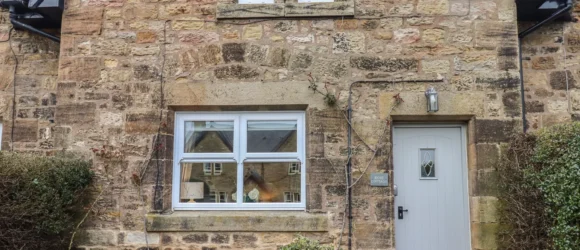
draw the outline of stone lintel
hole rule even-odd
[[[274,17],[284,17],[284,11],[285,7],[283,3],[277,4],[217,4],[217,13],[216,15],[218,19],[239,18],[251,18]]]
[[[325,2],[303,3],[286,3],[285,14],[286,17],[301,17],[312,16],[316,17],[321,16],[354,16],[354,1],[347,1],[343,2]]]
[[[285,3],[263,4],[217,4],[217,19],[223,19],[250,18],[283,17],[310,17],[333,16],[354,16],[354,1],[333,2],[296,3]]]
[[[149,214],[147,217],[147,231],[152,232],[190,232],[194,231],[213,232],[233,231],[238,232],[324,232],[328,231],[328,216],[325,214],[318,214],[299,211],[192,211],[184,211],[182,212],[176,212],[170,215]]]

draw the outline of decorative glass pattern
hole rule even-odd
[[[435,149],[420,149],[420,161],[421,167],[420,165],[421,171],[421,178],[435,178],[436,176],[435,155]]]

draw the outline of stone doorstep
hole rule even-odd
[[[214,232],[232,231],[241,232],[328,232],[328,214],[311,213],[300,211],[194,211],[179,211],[169,215],[149,214],[147,217],[147,231],[152,232],[189,232],[193,231]]]

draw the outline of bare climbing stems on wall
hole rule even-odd
[[[320,90],[317,84],[315,79],[312,75],[312,73],[308,73],[308,79],[310,83],[309,87],[307,88],[312,89],[314,93],[317,93],[323,96],[325,103],[329,106],[335,106],[338,98],[335,94],[330,92],[328,89],[328,84],[330,83],[326,82],[324,85],[324,92]]]

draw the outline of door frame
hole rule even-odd
[[[466,208],[464,212],[467,220],[468,235],[469,249],[472,250],[472,245],[471,214],[471,196],[469,182],[469,177],[468,142],[468,138],[469,134],[468,127],[469,124],[461,122],[450,122],[446,123],[430,122],[397,122],[395,121],[391,130],[391,143],[392,147],[391,152],[394,152],[394,138],[396,128],[459,128],[461,136],[462,160],[463,169],[462,176],[464,185],[463,190],[465,196],[464,205]],[[393,238],[395,240],[394,246],[396,250],[396,236],[397,230],[395,224],[397,214],[395,202],[396,197],[393,195],[393,229],[394,233]],[[392,165],[392,174],[393,182],[392,180],[391,190],[394,190],[394,186],[396,181],[394,171],[395,171],[394,160],[394,156],[393,154]]]

